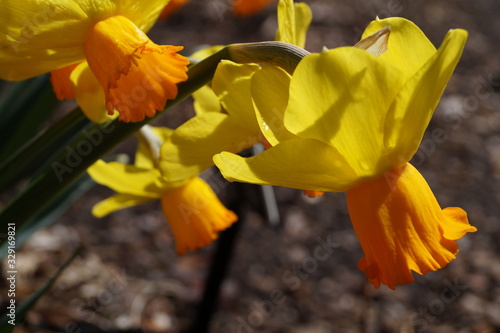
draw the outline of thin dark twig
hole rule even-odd
[[[240,195],[235,196],[235,200],[228,207],[239,216],[239,220],[226,230],[220,233],[216,250],[213,257],[203,296],[199,306],[197,314],[192,326],[188,332],[195,333],[202,333],[209,332],[209,327],[212,316],[216,309],[221,285],[225,278],[231,262],[235,242],[239,231],[244,220],[243,208],[245,204],[244,187],[249,186],[248,184],[242,184],[236,183],[232,184]]]

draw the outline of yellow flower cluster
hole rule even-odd
[[[458,253],[457,239],[477,229],[469,224],[465,211],[457,207],[442,209],[422,176],[409,162],[417,150],[439,100],[460,58],[468,33],[460,29],[450,30],[437,50],[416,25],[404,18],[376,19],[368,25],[360,42],[351,47],[341,47],[306,56],[291,74],[275,64],[220,61],[210,84],[194,93],[196,115],[176,129],[142,127],[134,165],[99,160],[87,170],[95,181],[114,190],[117,194],[97,204],[92,212],[98,218],[116,210],[158,199],[176,238],[177,251],[181,254],[210,244],[219,233],[237,220],[237,215],[224,207],[208,184],[197,175],[215,164],[227,180],[302,189],[312,197],[326,192],[347,192],[347,204],[351,220],[365,255],[357,264],[376,288],[383,284],[393,288],[413,281],[412,271],[421,274],[445,267]],[[188,59],[178,53],[182,46],[156,45],[145,34],[162,12],[167,15],[188,1],[148,1],[34,1],[0,0],[1,33],[6,37],[0,41],[0,74],[2,79],[21,80],[48,72],[58,98],[75,98],[90,120],[101,123],[117,113],[120,121],[139,122],[163,110],[168,100],[176,99],[179,83],[188,80]],[[289,0],[280,0],[278,6],[278,29],[275,40],[304,48],[312,13],[307,5]],[[268,4],[270,0],[248,1],[235,1],[234,10],[239,15],[252,14]],[[27,31],[19,12],[28,18],[46,9],[51,23],[32,27]],[[237,153],[262,142],[267,149],[256,156],[244,158]],[[211,48],[195,54],[191,58],[204,58],[220,48]]]

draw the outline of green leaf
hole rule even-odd
[[[9,121],[5,123],[6,128],[2,130],[1,135],[3,144],[0,153],[0,160],[6,159],[20,147],[36,135],[38,131],[59,102],[55,96],[50,85],[46,84],[41,89],[37,95],[32,97],[29,104],[15,114]],[[23,94],[21,99],[27,99]]]
[[[35,136],[14,154],[2,162],[0,162],[0,191],[4,190],[8,187],[18,182],[21,178],[31,176],[36,172],[45,168],[57,155],[61,153],[70,141],[81,135],[83,130],[91,126],[92,123],[86,118],[80,109],[76,109],[71,112],[62,118],[51,127]]]
[[[55,275],[40,288],[36,292],[32,294],[26,299],[18,306],[16,304],[15,313],[15,324],[22,322],[28,312],[36,303],[51,287],[62,273],[83,249],[81,244],[73,253],[70,257],[58,270]],[[8,322],[13,319],[7,315],[10,313],[7,313],[0,318],[0,333],[7,333],[12,331],[16,327]]]
[[[95,183],[87,174],[85,174],[66,190],[61,193],[38,214],[24,224],[23,228],[16,228],[16,248],[20,248],[31,235],[37,231],[53,223],[79,198],[87,192]],[[7,253],[7,243],[5,243],[0,246],[0,258],[4,257]]]
[[[44,94],[50,93],[50,84],[48,79],[48,75],[42,75],[29,80],[13,83],[2,95],[0,102],[0,140],[3,144],[0,150],[0,158],[4,158],[7,154],[6,147],[6,143],[12,140],[14,134],[20,130],[20,124],[27,120],[31,122],[30,127],[37,127],[40,123],[40,118],[46,118],[48,113],[53,107],[45,108],[38,105],[37,113],[35,117],[31,119],[28,117],[31,113],[32,108],[41,97],[45,98]]]

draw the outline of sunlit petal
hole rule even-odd
[[[193,105],[196,113],[199,114],[205,112],[221,112],[222,110],[220,102],[217,96],[212,89],[210,84],[207,84],[192,94],[194,101]],[[190,59],[202,60],[221,50],[225,46],[210,46],[197,51],[190,55]]]
[[[412,22],[403,18],[397,17],[391,17],[384,19],[377,19],[371,22],[364,32],[362,38],[364,38],[386,27],[390,27],[390,35],[388,40],[387,51],[381,54],[380,58],[385,59],[394,66],[398,67],[403,75],[408,78],[414,75],[434,54],[436,49],[420,29]]]
[[[260,69],[260,66],[253,64],[238,64],[224,59],[218,66],[212,82],[212,86],[213,90],[218,97],[222,105],[228,114],[243,126],[254,130],[258,129],[258,125],[252,103],[250,85],[253,74]]]
[[[6,38],[0,38],[0,78],[11,80],[22,80],[73,64],[84,59],[83,48],[83,42],[93,22],[88,17],[77,1],[44,1],[28,0],[24,1],[4,0],[0,2],[0,34]]]
[[[48,72],[84,60],[84,44],[88,35],[95,23],[115,15],[126,17],[145,33],[155,22],[162,8],[167,4],[168,0],[135,1],[129,0],[102,0],[97,2],[84,0],[65,1],[61,0],[46,1],[30,0],[2,0],[0,4],[0,34],[6,37],[0,39],[0,78],[11,80],[22,80]]]
[[[164,189],[159,181],[162,177],[158,169],[142,169],[137,167],[116,162],[111,162],[107,163],[101,160],[99,160],[87,169],[90,176],[98,183],[108,187],[119,193],[148,198],[159,198],[164,191]]]
[[[399,70],[362,49],[350,47],[343,47],[305,57],[299,64],[292,77],[290,88],[290,97],[285,115],[285,128],[300,137],[317,139],[335,147],[361,178],[375,176],[388,170],[383,157],[385,153],[383,142],[384,121],[387,110],[403,83]]]
[[[437,53],[405,84],[397,95],[388,112],[385,124],[385,133],[384,144],[391,153],[391,160],[396,161],[408,161],[417,150],[434,111],[445,88],[460,58],[467,36],[467,32],[459,28],[448,33]]]
[[[241,127],[239,123],[235,122],[232,117],[221,113],[203,113],[191,119],[175,130],[169,141],[161,147],[161,159],[160,166],[163,176],[170,181],[177,181],[192,177],[213,165],[212,156],[222,151],[239,152],[259,142],[262,138],[259,132],[248,131],[245,127]]]
[[[113,115],[109,115],[105,107],[105,100],[104,91],[90,69],[86,61],[84,61],[77,66],[72,72],[70,76],[71,81],[74,88],[76,101],[88,119],[96,123],[102,123],[114,119],[119,115],[117,113]]]
[[[312,20],[312,11],[306,3],[294,3],[293,0],[281,0],[278,5],[278,11],[277,15],[278,19],[278,29],[275,40],[296,45],[303,48],[305,47],[306,37],[307,30]]]
[[[217,96],[209,85],[205,85],[192,94],[194,101],[193,106],[197,115],[206,112],[221,112],[222,110],[220,102]]]
[[[259,124],[259,128],[266,139],[271,145],[276,145],[278,142],[296,138],[298,138],[284,127],[284,115],[288,101],[289,95],[290,75],[280,68],[272,66],[263,66],[262,70],[256,72],[251,79],[251,91],[257,120]]]
[[[101,218],[115,211],[126,208],[145,203],[156,199],[139,196],[135,196],[128,194],[116,194],[100,202],[93,206],[92,210],[92,214],[97,218]]]
[[[274,185],[307,190],[333,191],[338,192],[345,191],[357,185],[359,179],[343,157],[332,147],[314,139],[300,139],[285,141],[253,157],[243,158],[237,155],[225,152],[214,156],[214,161],[216,165],[227,180],[266,185]]]

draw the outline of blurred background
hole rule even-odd
[[[97,185],[79,199],[52,225],[36,233],[17,253],[17,295],[18,302],[38,289],[53,275],[80,243],[87,245],[29,314],[24,325],[17,325],[15,332],[187,332],[201,315],[211,315],[209,332],[245,333],[258,332],[324,333],[331,332],[500,332],[500,101],[500,2],[496,0],[417,0],[365,1],[305,0],[314,13],[305,48],[318,53],[324,46],[331,48],[356,44],[368,23],[376,17],[401,16],[414,21],[435,45],[439,46],[449,28],[464,28],[470,33],[462,58],[441,100],[413,163],[425,177],[442,207],[459,206],[468,211],[470,223],[479,229],[459,240],[460,254],[446,268],[423,276],[415,275],[415,283],[392,290],[384,286],[375,290],[356,265],[363,254],[348,217],[344,194],[327,193],[321,198],[309,199],[296,189],[274,188],[281,218],[278,225],[270,225],[265,216],[259,187],[225,183],[216,170],[208,170],[204,175],[224,202],[240,214],[239,227],[232,231],[235,241],[233,248],[224,247],[220,252],[233,254],[216,305],[200,310],[200,304],[219,241],[200,251],[182,256],[176,255],[172,236],[158,202],[120,211],[99,220],[90,215],[91,207],[114,192]],[[230,0],[192,0],[186,6],[165,21],[159,21],[148,35],[158,44],[185,45],[186,54],[203,45],[272,40],[276,29],[276,2],[255,16],[242,18],[232,15]],[[193,115],[191,100],[186,100],[155,121],[154,125],[177,126]],[[324,261],[314,259],[314,249],[327,243],[332,244]],[[115,152],[133,154],[137,141],[130,137]],[[6,304],[6,279],[0,279],[2,307]],[[436,129],[445,134],[437,141],[431,134]],[[64,102],[64,109],[73,107],[73,102]],[[10,198],[2,196],[2,206]]]

